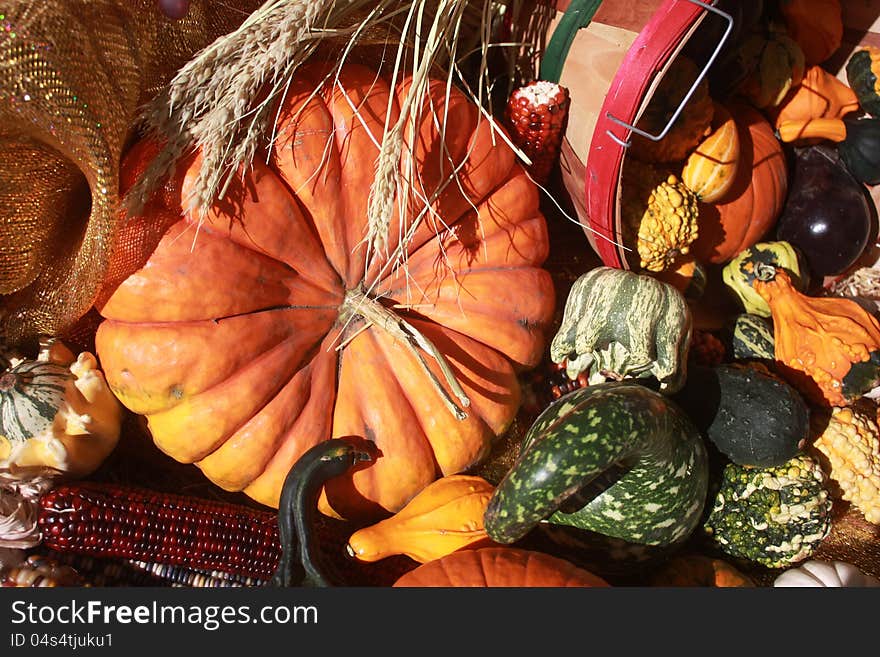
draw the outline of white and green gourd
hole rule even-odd
[[[550,357],[556,363],[565,363],[567,376],[573,380],[586,371],[590,384],[630,378],[656,378],[663,394],[672,394],[681,388],[685,381],[687,357],[691,339],[693,320],[684,296],[674,287],[653,277],[608,267],[598,267],[581,276],[573,284],[566,301],[561,325],[550,345]]]
[[[69,349],[56,340],[45,339],[36,359],[4,356],[4,366],[0,374],[0,468],[22,471],[45,468],[69,476],[85,476],[95,471],[115,447],[119,439],[122,415],[121,406],[109,388],[93,354],[84,352],[75,357]]]
[[[484,517],[488,537],[499,543],[513,543],[526,535],[542,521],[574,527],[640,545],[668,547],[686,539],[698,525],[707,497],[708,476],[707,451],[699,432],[687,416],[669,398],[634,381],[603,383],[575,390],[549,405],[529,429],[516,462],[497,486]]]

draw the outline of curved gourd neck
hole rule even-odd
[[[687,536],[695,526],[704,505],[708,480],[707,455],[701,437],[687,417],[662,395],[630,381],[582,388],[557,401],[533,424],[516,464],[499,484],[486,512],[485,522],[490,538],[498,542],[511,543],[519,540],[542,521],[571,526],[643,545],[670,545]]]
[[[281,494],[278,516],[279,530],[282,552],[277,569],[269,584],[273,586],[327,587],[335,584],[321,568],[315,536],[316,519],[318,499],[324,485],[328,480],[346,473],[360,463],[373,460],[373,455],[352,440],[345,438],[337,438],[320,443],[303,454],[287,475]]]

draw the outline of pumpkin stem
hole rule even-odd
[[[302,455],[289,471],[282,489],[278,514],[278,521],[282,552],[277,569],[269,583],[270,586],[287,587],[295,586],[326,587],[333,584],[321,570],[316,550],[317,542],[314,536],[318,499],[325,483],[330,479],[344,474],[359,464],[374,461],[374,456],[365,444],[352,438],[337,438],[320,442]]]
[[[359,315],[368,322],[384,330],[404,345],[413,355],[451,413],[460,421],[469,417],[462,407],[470,406],[470,400],[456,378],[454,373],[445,358],[431,341],[407,321],[383,306],[376,300],[369,297],[361,290],[349,290],[340,309],[340,317],[345,320],[355,315]],[[444,380],[458,401],[457,403],[428,365],[422,351],[426,352],[438,365]]]

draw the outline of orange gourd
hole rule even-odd
[[[747,576],[725,561],[702,555],[693,554],[674,557],[659,571],[653,575],[650,582],[652,586],[665,587],[702,587],[735,588],[755,587],[754,582]]]
[[[850,299],[834,297],[811,297],[801,293],[793,286],[787,273],[772,266],[760,266],[752,286],[770,307],[774,328],[775,357],[778,371],[814,403],[829,406],[847,406],[880,383],[880,323],[857,303]]]
[[[780,7],[788,32],[801,48],[807,65],[820,64],[826,60],[841,46],[844,30],[840,0],[780,0]]]
[[[836,77],[819,66],[810,66],[807,71],[802,82],[781,105],[774,124],[778,130],[785,122],[816,119],[839,119],[848,114],[859,110],[858,98],[851,88]]]
[[[404,128],[406,157],[407,197],[394,201],[386,249],[368,249],[367,207],[386,116],[394,124],[408,81],[394,88],[373,70],[352,63],[328,81],[312,66],[299,70],[279,110],[278,137],[268,166],[258,156],[250,169],[233,179],[225,195],[202,216],[184,209],[200,160],[179,163],[177,175],[137,221],[176,219],[144,267],[125,280],[99,308],[104,318],[95,341],[112,390],[131,411],[145,416],[155,444],[178,461],[196,464],[212,481],[227,490],[241,490],[259,502],[276,507],[284,477],[305,450],[331,437],[356,436],[373,442],[378,454],[373,464],[332,480],[324,488],[319,504],[324,514],[371,521],[398,510],[436,478],[463,471],[485,459],[495,438],[510,427],[521,399],[517,373],[540,362],[555,306],[552,278],[541,266],[548,253],[548,237],[536,187],[472,102],[442,80],[430,83],[420,124]],[[445,184],[456,166],[459,180]],[[456,129],[440,132],[444,119]],[[138,159],[123,165],[138,171]]]
[[[371,526],[360,529],[349,538],[347,549],[349,555],[361,561],[372,562],[391,556],[403,554],[421,563],[440,558],[462,548],[491,543],[484,527],[483,516],[494,491],[494,486],[481,477],[462,475],[452,475],[439,479],[426,487],[396,514]]]
[[[847,137],[847,127],[843,120],[838,118],[815,118],[811,119],[795,119],[784,121],[778,128],[779,139],[784,143],[801,142],[812,142],[818,140],[826,140],[837,143],[844,141]]]
[[[738,169],[736,179],[728,192],[715,203],[701,203],[699,207],[699,236],[691,247],[691,254],[703,262],[717,264],[729,261],[744,249],[756,243],[773,227],[781,212],[788,189],[788,173],[785,155],[771,125],[757,109],[744,105],[728,107],[739,129],[741,163]]]
[[[736,123],[728,111],[722,106],[716,105],[714,110],[712,131],[689,156],[683,168],[681,178],[683,183],[696,194],[699,200],[705,203],[711,203],[723,198],[733,185],[740,162],[740,143]]]
[[[394,583],[393,587],[482,587],[486,588],[507,587],[605,587],[609,586],[605,580],[562,559],[544,553],[516,548],[500,547],[485,547],[480,549],[455,552],[445,557],[426,563],[403,575]]]

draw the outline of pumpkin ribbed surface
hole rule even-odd
[[[738,126],[741,159],[734,182],[725,195],[713,203],[701,203],[699,207],[699,236],[691,246],[691,253],[703,262],[718,264],[728,262],[744,249],[756,243],[774,226],[782,211],[788,190],[788,166],[785,154],[769,123],[759,111],[747,105],[736,105],[728,108]]]
[[[179,215],[145,266],[122,283],[103,306],[96,346],[112,389],[130,410],[145,415],[157,446],[179,461],[196,463],[213,482],[275,507],[289,467],[310,447],[331,437],[358,436],[373,442],[380,453],[373,465],[331,481],[321,498],[322,512],[345,517],[374,517],[395,511],[436,478],[466,469],[485,458],[495,437],[507,429],[520,403],[517,371],[540,361],[555,302],[550,275],[540,267],[549,251],[546,225],[538,207],[537,189],[473,104],[453,88],[447,102],[445,82],[433,82],[421,124],[406,127],[402,177],[409,182],[395,200],[385,251],[368,249],[368,199],[390,100],[392,125],[405,85],[393,90],[373,70],[347,65],[335,84],[325,84],[316,96],[317,72],[305,68],[292,83],[279,115],[278,138],[268,167],[257,158],[251,170],[231,183],[224,197],[202,217],[182,210],[199,165],[199,158],[179,167],[179,190],[153,201],[147,210],[157,216]],[[441,144],[442,117],[452,126]],[[429,341],[440,357],[430,357]],[[459,180],[449,180],[455,166]]]
[[[599,577],[564,560],[544,553],[515,548],[488,547],[475,550],[463,550],[424,564],[405,574],[395,582],[394,587],[477,587],[488,588],[511,587],[607,587],[608,583]]]

